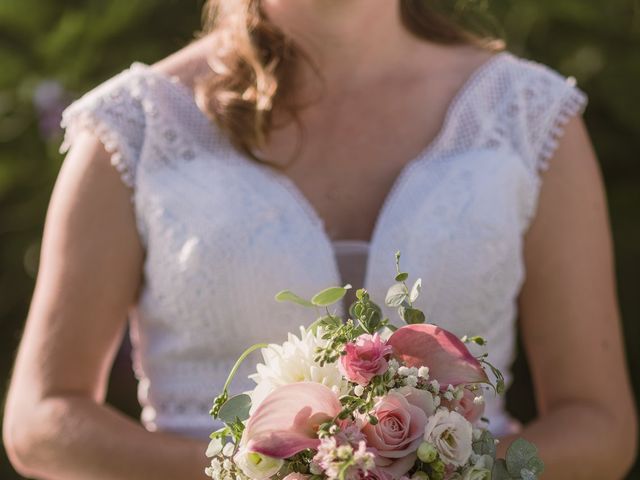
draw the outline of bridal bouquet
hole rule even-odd
[[[329,307],[342,299],[351,285],[327,288],[307,301],[289,291],[281,291],[275,299],[325,310],[324,314],[307,329],[301,327],[299,336],[292,335],[281,345],[258,344],[245,351],[232,370],[222,392],[214,401],[210,415],[224,422],[224,427],[212,434],[207,454],[212,460],[205,473],[214,479],[353,480],[441,480],[537,479],[544,469],[535,447],[521,438],[509,447],[506,459],[496,459],[496,441],[487,429],[487,420],[483,418],[484,398],[487,388],[501,393],[504,388],[503,375],[487,362],[486,355],[474,358],[465,343],[486,344],[481,337],[459,338],[436,325],[425,323],[425,315],[413,305],[421,290],[420,278],[409,288],[406,282],[408,274],[400,270],[398,252],[396,258],[397,276],[385,299],[386,306],[395,307],[406,325],[395,329],[364,289],[358,290],[346,320],[330,313]],[[257,384],[253,391],[229,397],[228,387],[242,359],[261,348],[264,360],[250,378]],[[488,371],[492,372],[495,382],[490,381]]]

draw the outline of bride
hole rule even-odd
[[[501,399],[487,399],[487,412],[503,453],[516,433],[538,444],[549,479],[623,478],[635,455],[636,420],[624,360],[615,294],[610,235],[601,176],[581,115],[587,99],[582,91],[555,71],[507,52],[499,43],[467,32],[420,0],[217,0],[207,4],[208,34],[153,67],[138,63],[87,94],[64,113],[67,155],[52,197],[45,229],[40,271],[7,402],[4,426],[5,444],[15,468],[26,476],[49,479],[193,479],[202,477],[207,433],[214,428],[206,412],[237,355],[251,343],[278,340],[301,323],[312,322],[303,309],[273,301],[275,292],[290,287],[303,296],[342,282],[363,285],[379,300],[394,275],[394,251],[401,250],[404,264],[425,286],[419,303],[429,320],[455,332],[486,336],[493,363],[507,374],[513,358],[517,316],[534,379],[539,418],[522,427],[508,417]],[[128,317],[143,413],[141,426],[104,404],[106,379]],[[237,391],[251,387],[239,381]]]

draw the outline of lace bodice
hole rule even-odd
[[[319,216],[287,177],[240,154],[197,107],[189,90],[178,81],[142,64],[135,64],[72,104],[64,113],[63,124],[67,129],[64,151],[81,130],[89,129],[103,141],[125,183],[130,186],[139,235],[146,250],[143,287],[130,319],[143,422],[149,430],[173,431],[204,438],[213,427],[207,411],[237,356],[250,344],[266,341],[281,342],[287,333],[313,321],[315,314],[297,306],[274,302],[274,293],[287,287],[306,297],[328,286],[342,283],[340,265]],[[434,142],[404,168],[388,196],[377,221],[365,261],[364,285],[375,298],[383,299],[395,272],[394,252],[399,249],[412,276],[423,278],[423,292],[417,303],[431,321],[459,334],[482,335],[489,340],[490,360],[511,380],[509,368],[514,356],[516,300],[524,279],[523,239],[535,211],[541,181],[540,172],[545,169],[567,120],[584,109],[587,97],[569,80],[547,67],[503,51],[475,71],[450,106],[443,127]],[[493,430],[501,434],[510,428],[502,399],[488,397],[487,412]],[[240,392],[252,386],[244,377],[253,368],[249,362],[237,377],[234,389]],[[397,315],[384,306],[385,313],[393,319]]]

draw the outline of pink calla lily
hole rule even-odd
[[[288,458],[303,450],[310,448],[316,449],[320,442],[317,435],[319,425],[335,417],[341,411],[341,405],[335,393],[329,388],[321,384],[312,382],[299,382],[279,387],[264,399],[249,420],[243,435],[243,440],[246,444],[249,451],[280,459]]]
[[[394,349],[394,356],[409,367],[418,367],[425,366],[429,368],[429,377],[438,381],[443,388],[450,384],[456,386],[462,384],[480,383],[489,381],[486,373],[479,362],[469,351],[463,342],[450,332],[431,324],[414,324],[401,327],[391,335],[388,342]]]

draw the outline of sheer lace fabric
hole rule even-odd
[[[306,297],[330,285],[361,282],[379,300],[395,275],[394,252],[401,249],[403,261],[413,276],[423,278],[423,292],[417,303],[430,320],[459,334],[481,335],[489,339],[490,359],[511,380],[509,369],[514,356],[518,295],[524,279],[523,239],[536,210],[542,170],[546,168],[568,119],[582,112],[588,99],[575,83],[549,68],[504,51],[477,70],[451,104],[445,122],[435,141],[405,167],[386,200],[366,250],[331,243],[316,212],[288,178],[239,154],[199,110],[185,86],[143,64],[136,64],[85,95],[66,110],[62,121],[67,130],[63,151],[69,147],[79,131],[90,130],[104,143],[125,183],[130,186],[139,234],[146,251],[143,288],[130,320],[143,423],[147,428],[203,437],[214,427],[207,411],[238,355],[250,344],[266,341],[282,342],[288,332],[314,320],[315,312],[273,301],[275,293],[287,287]],[[487,395],[487,414],[498,435],[513,428],[501,399]],[[253,387],[244,377],[252,370],[255,357],[238,373],[232,389],[239,392]],[[385,308],[390,319],[397,315]]]

